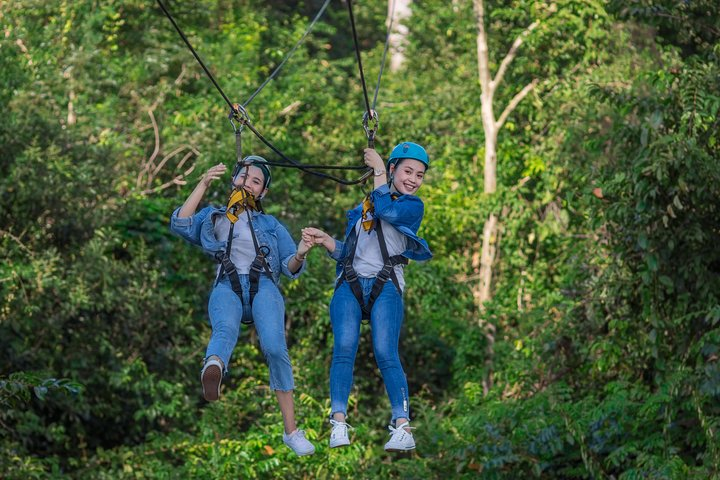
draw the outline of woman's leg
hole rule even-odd
[[[284,316],[285,311],[283,299],[278,289],[270,279],[263,276],[260,279],[259,289],[252,306],[254,322],[261,348],[268,364],[270,375],[270,388],[275,390],[282,416],[286,434],[292,433],[296,428],[293,397],[294,382],[291,364],[286,342]]]
[[[353,369],[358,346],[361,320],[361,309],[347,282],[343,282],[335,292],[330,304],[330,316],[334,338],[333,354],[330,372],[330,385],[331,415],[335,420],[344,422],[347,412],[348,401],[353,382]]]
[[[399,341],[403,318],[403,302],[401,296],[392,282],[388,281],[375,302],[371,314],[371,320],[373,347],[378,367],[382,374],[392,411],[392,424],[399,424],[407,422],[409,418],[409,396],[407,380],[400,361],[399,352]]]
[[[237,342],[240,330],[242,311],[242,301],[233,291],[228,282],[222,281],[215,286],[211,293],[208,305],[209,322],[212,330],[210,340],[207,347],[205,359],[215,356],[221,360],[225,373],[228,368],[233,350]]]

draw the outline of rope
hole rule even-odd
[[[236,109],[215,80],[214,78],[192,46],[183,32],[160,0],[156,0],[165,14],[171,22],[181,37],[192,53],[193,55],[205,72],[223,98],[234,113]]]
[[[335,176],[315,171],[290,158],[264,138],[250,122],[244,107],[232,103],[217,82],[172,16],[160,0],[157,2],[193,55],[215,87],[231,109],[231,123],[237,135],[242,126],[246,125],[256,136],[262,142],[289,164],[282,164],[278,162],[278,166],[292,166],[317,177],[329,179],[344,185],[352,185],[364,182],[372,171],[366,172],[360,179],[353,181],[345,180]],[[366,169],[366,166],[351,167],[335,166],[316,166],[311,168],[336,169]],[[300,43],[297,43],[270,77],[274,76]],[[330,0],[326,0],[321,10],[311,24],[310,28],[315,24],[317,20],[328,4]],[[247,105],[268,82],[267,81],[246,101]],[[233,117],[240,122],[239,130],[232,121]],[[300,40],[301,42],[310,30],[309,28]],[[240,149],[236,142],[236,150]],[[367,102],[367,91],[366,93],[366,104]]]
[[[369,103],[367,89],[362,65],[360,49],[359,48],[355,23],[352,7],[352,0],[347,0],[349,14],[353,36],[355,51],[358,64],[361,81],[368,118],[372,118],[373,117]]]
[[[304,33],[301,37],[281,62],[271,74],[249,98],[243,103],[243,107],[247,107],[249,104],[270,81],[274,79],[276,75],[286,62],[293,54],[313,28],[315,24],[322,15],[330,2],[330,0],[326,0]]]
[[[271,143],[250,123],[246,123],[247,127],[254,133],[259,140],[283,159],[294,167],[318,177],[332,180],[340,184],[347,185],[353,185],[363,183],[372,172],[372,168],[358,180],[351,181],[342,179],[338,177],[320,172],[313,171],[308,167],[288,157],[281,151]],[[367,169],[367,166],[348,167],[340,166],[328,166],[322,168],[329,169]],[[279,165],[282,166],[290,166],[288,165]]]
[[[374,95],[372,106],[372,110],[374,111],[376,106],[379,89],[380,87],[381,79],[386,61],[386,57],[389,45],[389,39],[391,34],[393,23],[394,18],[395,0],[393,0],[391,5],[390,20],[387,30],[385,44],[380,68]]]

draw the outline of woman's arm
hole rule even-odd
[[[372,167],[374,174],[374,188],[377,188],[388,183],[386,169],[383,161],[379,154],[373,148],[366,148],[364,151],[364,160],[367,166]]]
[[[298,243],[297,247],[297,251],[293,257],[288,263],[288,269],[293,273],[298,273],[305,261],[307,254],[312,246],[313,245],[309,244],[303,239]]]
[[[211,182],[221,177],[226,172],[226,166],[221,163],[210,168],[203,176],[195,188],[188,197],[178,212],[177,217],[180,218],[187,218],[192,216],[196,211],[198,206]]]
[[[393,201],[388,185],[384,185],[372,191],[371,196],[375,209],[374,214],[376,217],[388,222],[396,227],[404,226],[417,233],[424,215],[424,205],[422,201],[419,197],[412,195],[402,195]]]

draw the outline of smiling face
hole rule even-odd
[[[264,197],[267,191],[264,187],[265,183],[265,178],[262,171],[258,166],[250,165],[251,166],[242,168],[236,176],[234,180],[234,186],[237,188],[241,187],[258,199]]]
[[[398,162],[390,166],[390,173],[393,177],[393,186],[402,194],[415,194],[423,183],[426,167],[422,162],[414,159],[400,159]]]

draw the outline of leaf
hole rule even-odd
[[[658,270],[658,260],[657,255],[653,253],[649,253],[646,257],[646,262],[650,271],[654,272]]]
[[[38,399],[42,401],[45,400],[46,395],[48,391],[48,388],[44,386],[35,386],[33,389],[35,394]]]

